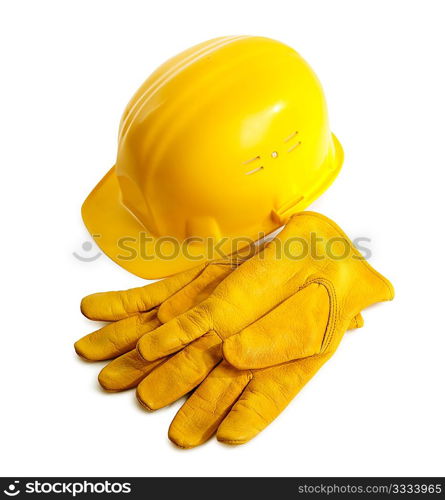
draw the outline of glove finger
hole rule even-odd
[[[158,317],[162,323],[166,323],[177,316],[187,311],[207,299],[219,283],[224,280],[227,276],[233,272],[235,264],[231,261],[218,263],[208,264],[199,276],[178,291],[161,304],[158,310]]]
[[[192,448],[205,442],[215,433],[218,427],[248,384],[252,376],[250,371],[239,371],[224,362],[218,365],[182,406],[176,415],[169,428],[169,439],[178,446],[184,448]]]
[[[156,410],[172,403],[192,390],[201,383],[208,374],[222,359],[222,341],[214,332],[210,332],[191,344],[159,366],[140,382],[137,389],[137,397],[142,406],[150,410]]]
[[[225,359],[238,369],[259,369],[314,355],[321,352],[323,343],[326,337],[328,321],[330,317],[330,299],[325,286],[314,283],[307,286],[280,304],[267,314],[238,333],[225,339],[223,350]]]
[[[301,389],[317,371],[329,356],[323,355],[304,359],[283,365],[253,372],[254,376],[217,431],[217,439],[222,442],[233,445],[246,443],[262,431],[278,416]]]
[[[113,358],[134,349],[140,337],[146,333],[160,326],[161,324],[157,317],[156,310],[153,310],[146,313],[138,314],[116,322],[111,323],[85,336],[77,341],[74,345],[75,350],[78,355],[88,360],[95,361],[105,360]]]
[[[148,361],[153,361],[161,357],[164,357],[176,352],[186,345],[205,334],[212,329],[211,318],[207,301],[193,308],[187,312],[175,318],[152,331],[147,334],[142,336],[137,344],[137,348],[140,355]]]
[[[97,293],[84,297],[81,302],[81,312],[88,318],[93,320],[108,321],[113,321],[120,320],[134,314],[147,311],[159,305],[173,294],[189,283],[199,275],[206,266],[202,265],[195,268],[145,286],[122,291],[114,291]]]
[[[107,364],[99,373],[98,380],[101,386],[106,390],[112,392],[116,392],[134,388],[152,371],[158,366],[165,361],[165,357],[153,362],[148,362],[140,358],[140,357],[135,349],[118,357]]]

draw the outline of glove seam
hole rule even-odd
[[[301,287],[299,291],[313,284],[318,284],[324,287],[327,293],[329,301],[329,310],[328,317],[320,348],[320,354],[325,352],[328,350],[333,338],[336,327],[338,323],[338,317],[339,313],[337,296],[333,285],[331,281],[324,278],[315,278],[306,282],[303,287]]]

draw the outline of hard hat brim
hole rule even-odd
[[[128,271],[144,279],[159,279],[196,266],[204,261],[209,260],[207,244],[194,242],[185,248],[183,244],[169,237],[159,238],[150,233],[129,211],[122,203],[118,180],[113,166],[97,185],[83,203],[82,208],[82,218],[88,230],[101,250],[116,263]],[[212,258],[221,257],[217,255]]]

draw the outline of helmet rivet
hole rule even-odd
[[[273,151],[271,154],[272,158],[276,158],[278,157],[278,153],[277,151]]]

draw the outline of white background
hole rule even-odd
[[[445,475],[444,401],[445,343],[443,286],[445,147],[444,1],[419,1],[205,1],[2,1],[0,5],[1,277],[1,440],[0,475],[9,475],[276,476],[363,475]],[[212,440],[206,445],[190,451],[177,450],[167,439],[167,428],[180,404],[149,414],[138,407],[132,392],[112,396],[99,391],[95,379],[100,366],[79,361],[72,350],[73,341],[94,328],[78,311],[79,298],[92,291],[125,288],[144,283],[103,256],[93,263],[82,263],[72,256],[89,237],[80,219],[80,205],[87,194],[114,162],[118,121],[127,101],[149,73],[167,58],[200,41],[227,34],[258,34],[278,39],[296,48],[314,67],[326,90],[332,128],[343,143],[346,155],[343,171],[331,189],[312,207],[334,218],[352,237],[364,236],[372,238],[372,264],[394,281],[397,297],[393,303],[379,305],[365,312],[365,329],[347,335],[335,356],[270,427],[248,445],[230,448]]]

